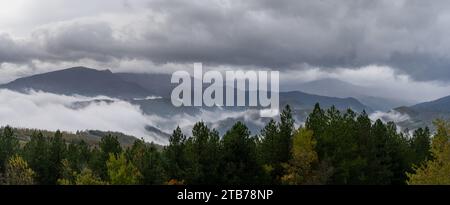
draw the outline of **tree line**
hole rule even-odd
[[[318,184],[450,184],[450,125],[443,121],[436,121],[436,132],[432,134],[428,128],[420,128],[414,131],[412,135],[398,131],[394,122],[383,123],[380,119],[372,122],[364,111],[358,114],[349,109],[343,113],[334,107],[323,109],[317,104],[309,115],[304,125],[295,127],[291,109],[287,105],[283,110],[278,121],[270,120],[258,135],[252,135],[245,124],[238,121],[222,136],[215,130],[210,128],[203,122],[195,123],[190,136],[186,136],[179,127],[174,130],[167,145],[162,150],[153,145],[137,139],[131,147],[122,147],[116,137],[111,135],[103,137],[98,145],[89,145],[83,141],[69,143],[64,140],[61,132],[57,131],[53,136],[45,136],[40,132],[34,132],[27,143],[20,142],[10,127],[4,127],[0,135],[0,184],[93,185],[143,184],[147,185],[162,184],[172,185],[191,184],[229,184],[233,185],[282,184],[295,185]]]

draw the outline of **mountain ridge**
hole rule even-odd
[[[17,79],[6,84],[0,85],[0,88],[5,88],[17,91],[23,91],[27,89],[39,90],[52,93],[69,95],[76,94],[89,96],[98,95],[104,95],[112,97],[124,98],[128,100],[150,96],[162,96],[168,100],[171,91],[176,85],[170,83],[170,75],[166,74],[147,74],[125,73],[114,73],[109,70],[98,70],[86,67],[80,66],[39,74]],[[280,92],[280,104],[286,104],[290,103],[307,108],[312,108],[315,103],[320,102],[325,108],[334,105],[340,109],[352,108],[358,111],[367,110],[371,110],[371,108],[365,105],[355,98],[349,97],[345,98],[325,96],[307,93],[302,91],[290,91],[286,92]]]
[[[69,95],[76,94],[88,96],[104,95],[112,97],[124,98],[143,97],[150,95],[151,93],[147,90],[136,84],[130,83],[121,79],[109,70],[97,70],[85,67],[80,66],[39,74],[17,79],[6,84],[0,85],[0,88],[5,88],[17,91],[25,91],[28,89],[38,90],[52,93]]]

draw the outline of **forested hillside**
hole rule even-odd
[[[288,184],[292,185],[315,184],[427,184],[450,183],[450,168],[449,149],[450,125],[442,121],[436,121],[436,132],[433,138],[428,128],[418,128],[412,136],[397,131],[397,126],[393,122],[384,123],[380,120],[372,122],[364,111],[358,114],[349,109],[343,113],[334,107],[324,110],[317,104],[303,126],[295,127],[293,113],[288,105],[281,113],[279,122],[272,120],[265,126],[260,135],[252,135],[246,125],[239,121],[222,136],[215,130],[208,127],[205,122],[197,122],[189,135],[185,135],[178,127],[170,137],[170,144],[161,149],[154,145],[137,139],[131,146],[125,146],[119,142],[119,138],[111,134],[103,136],[98,143],[88,143],[83,139],[67,140],[66,133],[57,132],[52,135],[38,131],[33,132],[28,140],[20,140],[17,130],[7,127],[1,129],[0,142],[0,171],[2,184],[54,184],[69,185],[170,184]]]

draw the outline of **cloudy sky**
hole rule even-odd
[[[419,0],[345,0],[341,1],[331,0],[300,1],[296,0],[247,0],[243,1],[213,0],[67,0],[16,0],[12,1],[0,0],[0,84],[19,77],[80,65],[116,71],[145,72],[170,72],[177,69],[187,68],[194,62],[201,62],[213,69],[231,68],[236,69],[270,69],[282,71],[282,84],[293,85],[298,81],[308,81],[323,78],[335,78],[370,88],[389,97],[396,96],[412,101],[430,100],[450,94],[450,2],[442,0],[427,1]]]

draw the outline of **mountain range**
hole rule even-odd
[[[415,129],[414,128],[427,126],[433,129],[433,121],[437,119],[450,120],[450,96],[445,97],[441,98],[432,101],[420,103],[409,107],[405,106],[399,107],[394,109],[390,112],[397,112],[404,115],[406,115],[410,118],[397,123],[401,126],[411,129]]]
[[[109,70],[99,70],[83,67],[75,67],[21,78],[0,86],[0,88],[23,92],[30,90],[42,91],[56,94],[90,96],[106,96],[126,101],[139,106],[143,113],[168,118],[178,115],[196,116],[206,110],[212,112],[242,111],[254,109],[247,107],[175,107],[171,104],[170,95],[173,88],[178,85],[170,83],[171,76],[167,74],[119,73],[114,73]],[[333,105],[342,110],[350,108],[358,112],[365,111],[369,113],[379,110],[389,110],[410,116],[402,122],[402,126],[414,128],[420,125],[429,125],[434,118],[438,117],[445,118],[450,116],[450,96],[439,99],[435,101],[422,103],[411,106],[404,106],[406,102],[372,96],[364,95],[364,87],[357,86],[341,81],[327,79],[329,80],[320,80],[302,84],[298,89],[302,90],[279,92],[281,107],[289,103],[294,111],[294,116],[299,122],[303,122],[315,103],[320,103],[322,107],[326,108]],[[250,121],[249,126],[252,133],[257,133],[268,120],[251,113],[245,118]],[[228,129],[237,120],[243,120],[243,115],[222,119],[211,125],[220,131]],[[170,135],[160,130],[158,125],[149,124],[145,127],[147,131],[164,138]],[[82,106],[93,102],[78,102],[75,106]],[[306,92],[315,92],[311,94]]]
[[[113,73],[108,70],[99,70],[83,67],[74,67],[66,69],[31,76],[17,79],[9,83],[0,86],[0,88],[4,88],[16,91],[26,91],[30,89],[59,94],[70,95],[95,96],[101,95],[105,96],[133,101],[141,101],[150,97],[154,97],[153,101],[165,103],[170,99],[171,90],[177,85],[169,83],[171,76],[167,74],[152,74],[130,73]],[[280,92],[280,100],[281,104],[292,104],[294,107],[303,109],[312,108],[317,101],[325,107],[333,105],[340,109],[344,109],[351,108],[357,111],[368,110],[373,109],[363,104],[354,98],[348,97],[344,98],[323,96],[297,91],[290,91],[288,92]]]
[[[320,95],[336,97],[352,97],[356,99],[374,110],[381,111],[388,111],[394,108],[411,104],[415,103],[409,101],[377,96],[371,93],[369,88],[336,79],[328,78],[324,79],[320,79],[296,85],[296,88],[305,92],[312,93]]]

